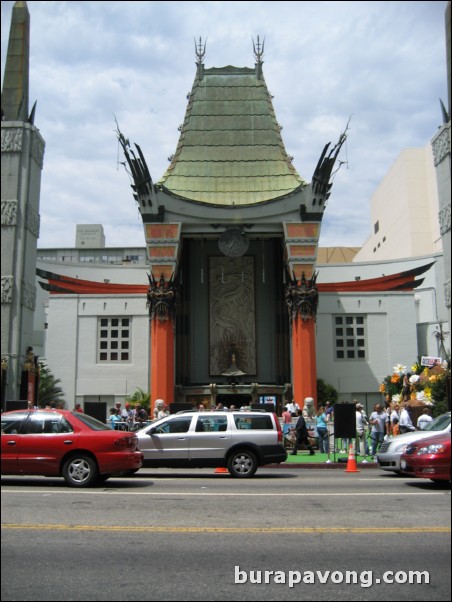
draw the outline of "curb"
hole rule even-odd
[[[262,466],[266,468],[287,469],[325,469],[329,470],[334,469],[343,469],[345,473],[345,469],[348,464],[341,462],[335,462],[328,463],[325,462],[321,463],[291,463],[271,464]],[[374,462],[368,462],[364,464],[359,462],[358,466],[358,470],[365,469],[363,470],[379,468],[378,463]]]

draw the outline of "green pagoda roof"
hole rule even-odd
[[[258,69],[227,67],[206,69],[199,63],[177,148],[170,165],[157,185],[170,194],[189,200],[216,205],[243,206],[274,200],[291,194],[306,185],[293,166],[286,152],[265,80]]]

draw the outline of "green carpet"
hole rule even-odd
[[[328,459],[328,455],[316,452],[314,455],[310,455],[308,451],[303,450],[298,452],[296,456],[291,456],[289,450],[286,463],[294,463],[298,464],[303,463],[325,463]],[[340,459],[348,459],[348,453],[337,453],[335,454],[331,453],[329,458],[331,462],[337,461]],[[356,460],[358,464],[364,460],[361,456],[357,456]],[[372,462],[373,460],[371,456],[368,456],[364,459],[368,462]]]

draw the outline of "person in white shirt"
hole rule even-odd
[[[385,435],[389,433],[389,416],[383,409],[382,404],[376,404],[374,412],[373,411],[369,418],[369,422],[372,426],[370,436],[372,440],[372,446],[371,455],[375,456],[378,448],[383,443]]]
[[[395,435],[399,434],[400,409],[399,405],[395,404],[390,414],[390,434]]]
[[[409,432],[416,430],[412,423],[410,415],[408,411],[409,405],[408,403],[404,403],[404,405],[400,415],[399,425],[401,434]]]
[[[358,403],[356,405],[356,424],[357,436],[359,443],[359,450],[360,456],[366,456],[368,451],[367,446],[367,427],[369,423],[362,404]]]
[[[427,425],[431,422],[433,421],[430,410],[429,408],[424,408],[422,413],[419,417],[417,421],[417,428],[420,430],[424,430]]]
[[[298,410],[300,410],[299,404],[294,401],[296,400],[292,400],[291,402],[286,404],[286,410],[287,410],[291,413],[292,417],[295,417]]]

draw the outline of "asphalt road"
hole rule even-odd
[[[254,479],[245,482],[209,470],[180,471],[143,469],[132,479],[112,479],[92,490],[68,489],[61,479],[2,477],[2,600],[379,600],[450,600],[450,487],[438,487],[428,481],[402,478],[376,470],[348,474],[341,470],[285,469],[260,469]],[[409,584],[410,571],[417,572]]]

